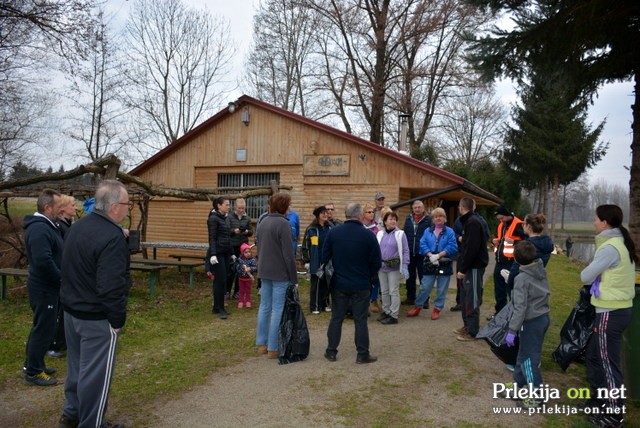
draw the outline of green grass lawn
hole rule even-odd
[[[27,215],[33,214],[36,210],[36,206],[37,198],[10,198],[8,202],[9,215],[16,217],[23,217]]]
[[[180,397],[181,393],[206,382],[209,375],[223,367],[235,365],[254,355],[255,315],[257,308],[242,311],[231,308],[234,323],[216,321],[212,327],[210,283],[202,272],[197,273],[195,290],[188,289],[188,274],[168,270],[163,272],[155,298],[148,295],[147,274],[135,273],[129,303],[127,324],[123,330],[109,405],[119,414],[132,415],[136,425],[149,425],[153,419],[151,404],[172,397]],[[550,357],[558,343],[559,331],[578,296],[580,268],[563,257],[553,257],[548,267],[551,288],[552,323],[545,340],[542,366],[544,379],[564,388],[587,386],[584,367],[574,363],[564,374]],[[12,281],[8,300],[0,302],[0,400],[19,394],[29,394],[30,389],[23,386],[20,374],[24,358],[24,345],[32,321],[25,288],[15,289],[22,283]],[[62,388],[56,388],[56,392],[41,396],[38,412],[26,415],[20,426],[46,426],[59,415],[62,404]],[[585,426],[581,417],[546,416],[546,425],[551,427],[572,426]],[[493,282],[489,279],[484,294],[485,308],[493,303]],[[640,420],[640,405],[635,405],[630,410],[627,421]],[[47,359],[48,363],[58,368],[60,377],[65,377],[66,371],[62,361]],[[325,319],[308,317],[309,328],[327,324]],[[303,284],[300,288],[302,302],[308,301],[308,287]],[[399,414],[391,419],[403,421],[403,415]],[[633,422],[626,426],[639,426]]]

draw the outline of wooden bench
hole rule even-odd
[[[177,259],[180,262],[182,258],[189,259],[204,260],[205,256],[204,254],[200,255],[192,254],[169,254],[169,257]]]
[[[2,277],[2,287],[0,293],[0,300],[5,300],[8,296],[8,289],[7,278],[8,276],[23,277],[28,277],[28,269],[8,268],[4,268],[0,270],[0,274]]]
[[[202,266],[204,266],[204,260],[197,262],[188,262],[178,261],[162,260],[150,259],[136,258],[132,258],[130,262],[150,266],[160,266],[169,267],[173,266],[178,267],[179,271],[182,267],[189,268],[189,285],[190,289],[194,289],[194,280],[195,268]]]
[[[155,295],[155,291],[156,277],[159,276],[159,272],[164,269],[168,268],[168,266],[162,265],[149,265],[145,264],[133,263],[133,259],[130,265],[130,270],[136,271],[147,272],[149,273],[149,291],[152,296]]]
[[[132,264],[130,265],[131,270],[146,272],[150,273],[149,282],[149,286],[150,294],[155,295],[156,274],[163,269],[167,268],[170,266],[158,265],[151,266],[144,264]],[[0,270],[0,274],[2,277],[2,288],[0,294],[0,300],[7,300],[8,292],[7,276],[28,277],[28,269],[5,268]]]
[[[179,263],[183,258],[186,259],[192,259],[204,261],[205,257],[205,255],[204,254],[200,255],[188,254],[169,254],[170,259],[171,258],[175,258]],[[178,271],[181,272],[181,266],[178,266]]]

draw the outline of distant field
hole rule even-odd
[[[36,210],[36,198],[10,198],[8,202],[9,215],[14,216],[24,216],[29,214],[33,214]]]

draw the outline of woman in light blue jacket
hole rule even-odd
[[[417,316],[430,295],[434,285],[437,281],[437,292],[431,319],[435,320],[439,319],[440,313],[444,307],[450,278],[453,273],[451,257],[458,253],[455,231],[446,225],[446,214],[443,208],[436,208],[431,212],[432,224],[425,232],[420,241],[420,254],[425,256],[425,262],[424,275],[421,282],[419,291],[415,302],[416,306],[406,314],[410,317]]]

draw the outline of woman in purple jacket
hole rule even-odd
[[[400,275],[408,277],[408,267],[410,260],[408,242],[404,231],[397,227],[398,215],[393,212],[387,212],[383,218],[383,228],[378,232],[377,237],[380,247],[383,263],[378,275],[380,282],[380,288],[382,295],[382,306],[383,312],[377,319],[383,324],[397,324],[400,306],[400,295],[399,291]]]

